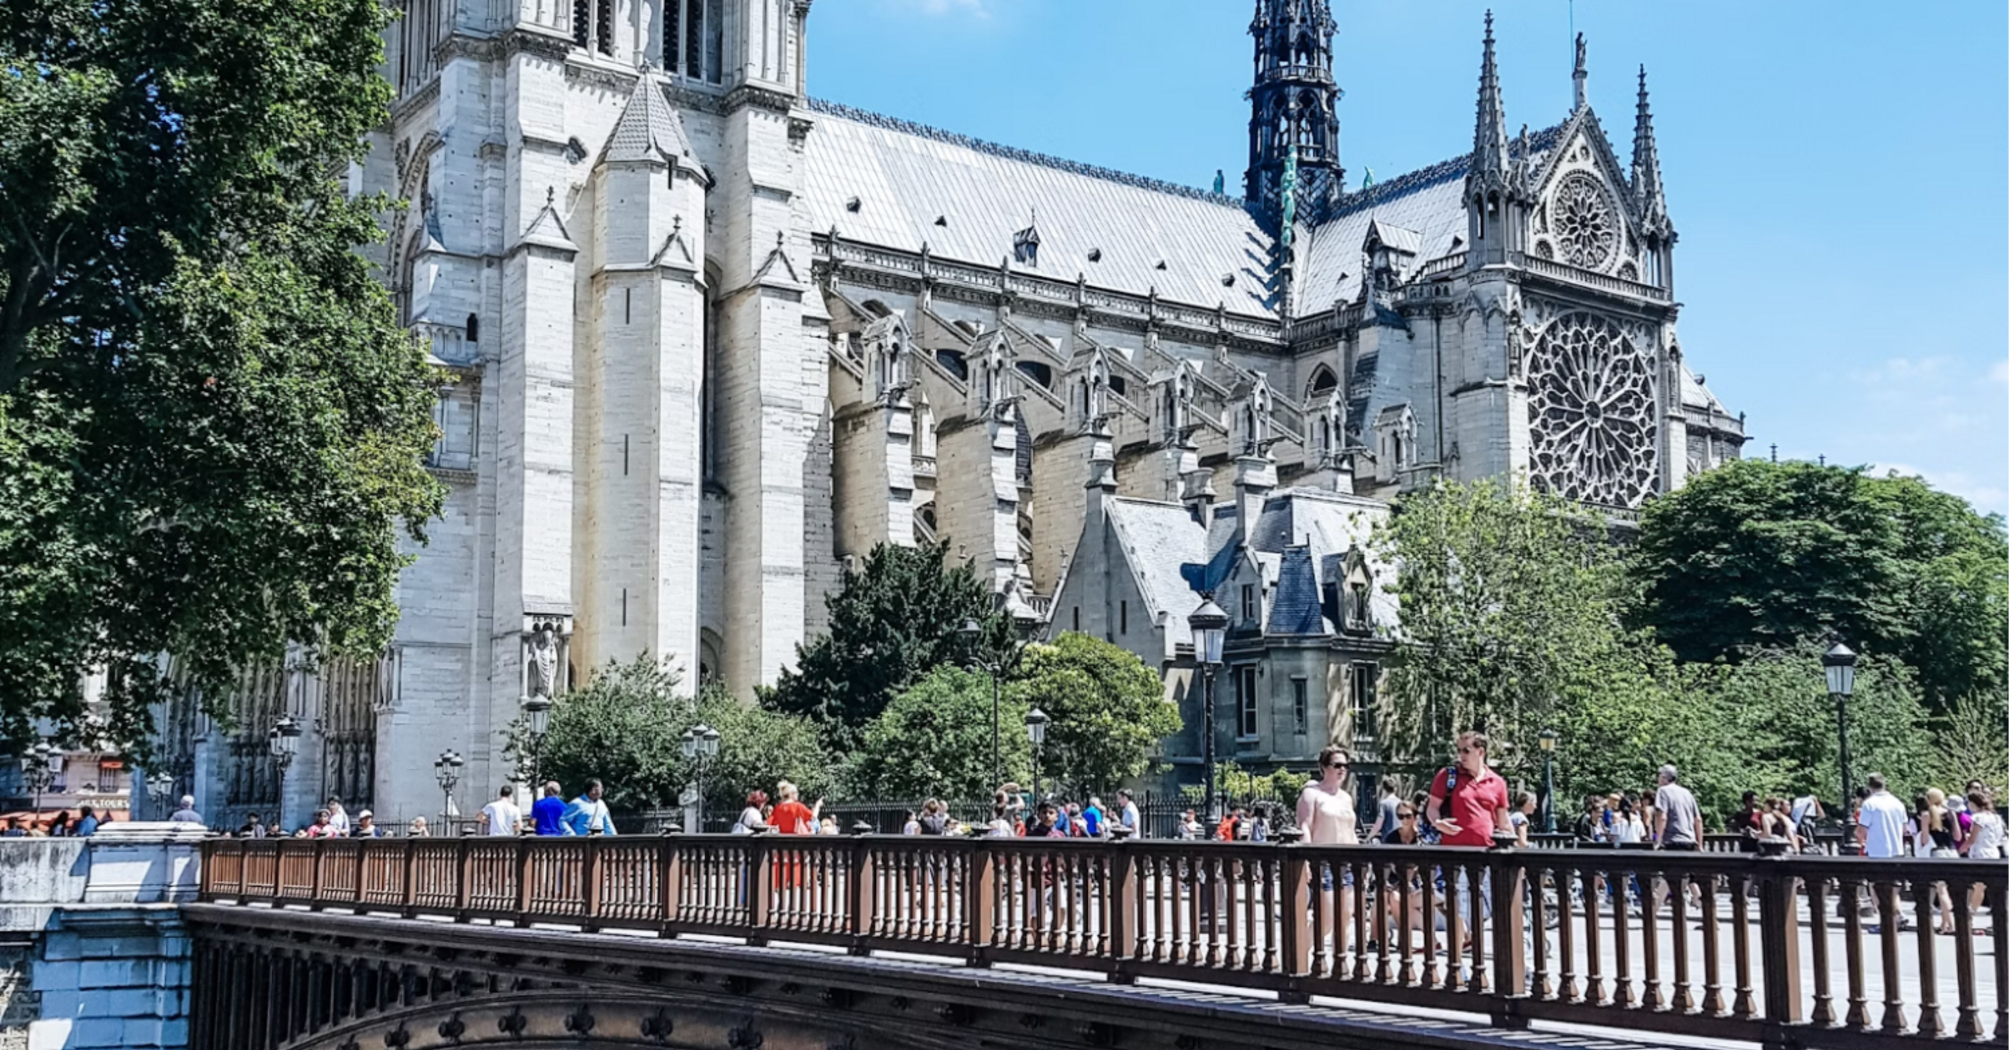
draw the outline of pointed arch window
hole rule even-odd
[[[669,73],[692,80],[712,84],[721,84],[723,76],[722,60],[724,17],[723,0],[665,0],[662,66]]]

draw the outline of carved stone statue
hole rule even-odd
[[[526,696],[550,699],[555,696],[558,668],[558,648],[555,624],[547,621],[537,623],[528,639],[526,657]]]

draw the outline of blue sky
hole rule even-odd
[[[1675,272],[1686,358],[1730,408],[1748,413],[1749,455],[1814,458],[1914,472],[1992,512],[2010,503],[2006,374],[2008,208],[2005,3],[1937,4],[1680,1],[1521,0],[1495,3],[1502,81],[1510,125],[1548,126],[1570,110],[1571,26],[1587,34],[1591,101],[1624,160],[1630,153],[1636,68],[1646,64],[1671,212],[1679,233]],[[1232,193],[1246,160],[1249,0],[817,0],[810,21],[809,89],[818,96],[1029,149],[1199,187],[1224,168]],[[1470,149],[1484,2],[1333,0],[1344,162],[1355,185],[1366,167],[1383,179]]]

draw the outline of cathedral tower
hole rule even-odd
[[[1257,0],[1250,33],[1254,40],[1254,84],[1249,95],[1252,106],[1248,168],[1245,175],[1245,198],[1274,219],[1282,212],[1280,195],[1289,158],[1295,147],[1297,164],[1297,195],[1300,208],[1338,196],[1345,176],[1339,161],[1339,124],[1335,107],[1342,93],[1335,83],[1332,70],[1332,38],[1336,28],[1327,0]]]

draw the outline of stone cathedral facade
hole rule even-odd
[[[806,92],[811,0],[405,0],[385,50],[397,101],[353,187],[404,199],[379,261],[408,323],[455,379],[440,394],[435,470],[452,495],[402,586],[403,622],[368,691],[370,798],[386,820],[441,810],[431,765],[446,747],[466,757],[458,804],[470,813],[509,776],[501,736],[554,644],[560,689],[607,661],[652,651],[743,693],[774,678],[815,631],[844,564],[877,543],[949,542],[1019,615],[1116,639],[1173,673],[1191,660],[1184,622],[1203,583],[1241,615],[1233,644],[1274,686],[1257,725],[1236,702],[1234,738],[1274,758],[1320,746],[1361,692],[1346,676],[1387,644],[1364,531],[1392,496],[1438,479],[1514,475],[1618,514],[1739,452],[1743,429],[1688,367],[1675,324],[1674,243],[1642,73],[1629,158],[1621,156],[1588,103],[1581,49],[1574,110],[1534,131],[1510,122],[1486,29],[1471,152],[1394,179],[1350,187],[1342,165],[1328,0],[1256,0],[1248,164],[1240,195],[1197,190],[1013,149],[816,99]],[[226,767],[253,762],[266,727],[249,722],[204,765],[216,783],[259,783],[301,820],[324,788],[303,760],[280,787]],[[328,721],[305,709],[308,756]],[[208,798],[219,814],[260,800]],[[320,696],[311,681],[273,696]]]

